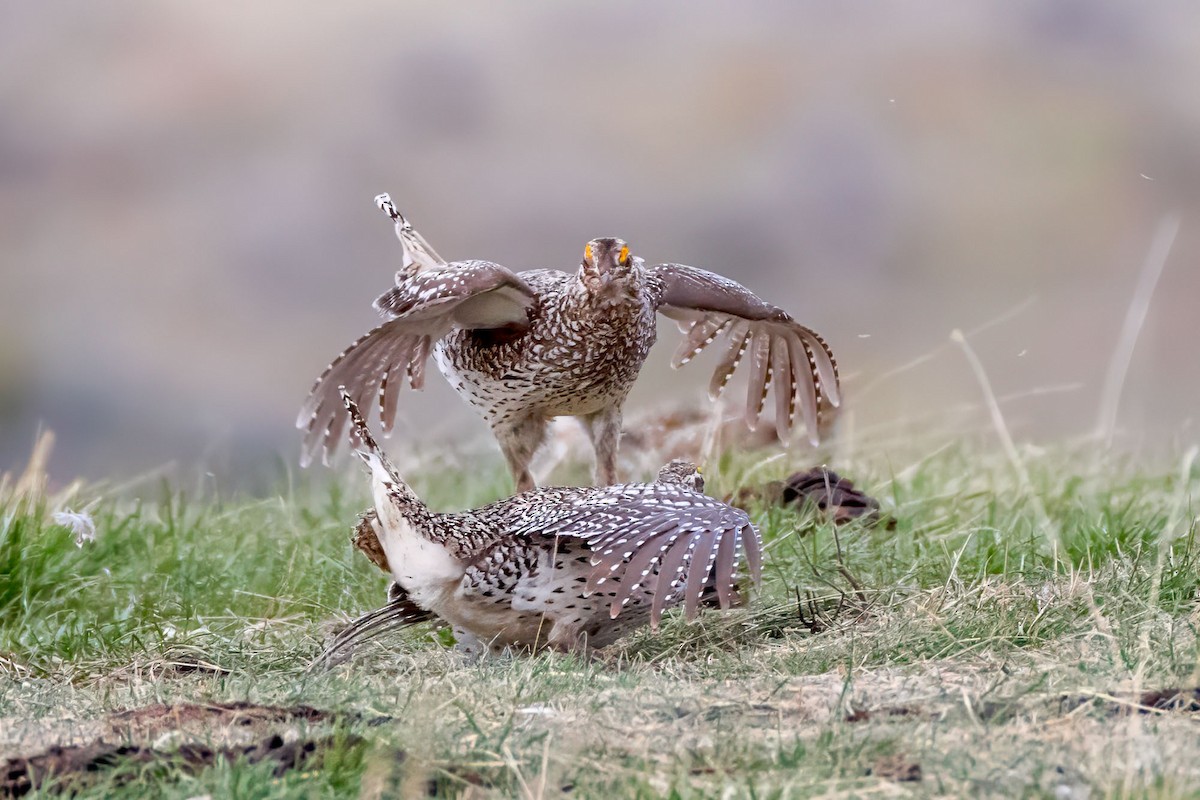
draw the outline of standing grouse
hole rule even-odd
[[[780,309],[760,299],[740,284],[705,270],[673,263],[647,268],[620,238],[600,238],[587,243],[579,271],[532,270],[517,274],[498,264],[475,260],[446,263],[393,207],[386,194],[376,201],[394,220],[404,251],[403,269],[396,274],[395,286],[375,300],[375,308],[390,320],[361,337],[337,358],[317,380],[296,422],[305,433],[301,464],[308,464],[319,451],[327,455],[342,442],[345,420],[337,390],[343,385],[361,406],[377,405],[385,434],[394,426],[399,392],[405,380],[416,390],[423,385],[426,361],[432,353],[449,384],[485,418],[496,437],[520,492],[535,486],[528,466],[553,416],[579,417],[590,437],[596,454],[596,484],[614,484],[623,404],[655,340],[658,312],[676,320],[686,335],[672,362],[680,367],[723,334],[727,344],[710,383],[710,396],[718,396],[745,355],[750,371],[745,418],[750,426],[758,422],[770,387],[774,386],[774,423],[781,441],[788,442],[798,410],[815,446],[841,403],[836,361],[825,340]]]

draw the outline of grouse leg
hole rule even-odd
[[[516,492],[520,493],[535,488],[535,483],[529,467],[534,454],[546,438],[548,420],[539,414],[531,414],[516,419],[499,422],[493,426],[493,431],[505,456],[516,485]]]
[[[622,417],[620,406],[614,406],[581,418],[583,424],[592,442],[595,455],[594,486],[609,486],[617,483],[617,456],[621,431]]]

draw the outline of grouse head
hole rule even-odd
[[[642,260],[632,256],[628,244],[619,238],[596,238],[586,244],[579,274],[580,279],[591,295],[603,300],[618,301],[635,298],[640,288]]]
[[[677,484],[696,492],[703,493],[705,484],[703,476],[699,468],[691,462],[685,459],[674,459],[662,467],[657,476],[656,480],[661,483]]]

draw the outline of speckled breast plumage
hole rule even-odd
[[[457,330],[443,338],[434,349],[438,365],[448,382],[491,423],[502,422],[520,414],[538,413],[544,416],[587,414],[621,402],[629,392],[656,338],[657,284],[644,275],[634,295],[621,302],[602,306],[584,291],[576,275],[552,270],[533,270],[520,275],[537,293],[537,301],[530,311],[529,330],[510,334],[504,331]]]

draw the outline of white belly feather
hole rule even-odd
[[[443,545],[434,542],[423,536],[401,512],[390,495],[390,477],[382,466],[372,464],[374,497],[379,524],[379,539],[394,578],[409,594],[418,605],[434,611],[454,589],[464,572],[464,568]]]

